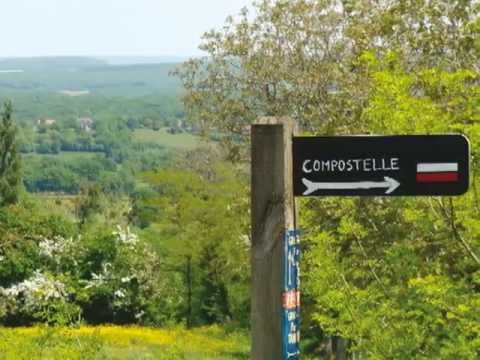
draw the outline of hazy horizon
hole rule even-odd
[[[188,60],[188,59],[201,57],[202,55],[171,55],[111,55],[113,56],[105,55],[86,54],[80,55],[64,55],[60,54],[58,55],[36,56],[0,56],[0,66],[4,65],[13,61],[20,61],[20,62],[32,60],[33,61],[56,61],[64,59],[66,61],[74,59],[89,59],[102,61],[109,65],[142,65],[157,64],[180,63]]]
[[[9,36],[8,41],[0,44],[0,58],[84,57],[105,58],[133,57],[137,58],[160,57],[185,58],[204,55],[199,49],[202,34],[214,28],[218,29],[223,25],[227,16],[238,14],[243,7],[251,4],[252,0],[205,0],[201,2],[194,0],[101,0],[7,0],[2,6],[3,17],[0,23],[0,32]]]
[[[61,54],[53,54],[51,55],[35,55],[31,56],[27,55],[15,56],[0,56],[0,60],[9,59],[28,59],[51,58],[93,58],[97,59],[120,58],[137,58],[141,59],[156,58],[184,58],[200,56],[203,54],[189,55],[168,55],[160,54],[144,55],[128,54],[124,55],[120,54],[119,55],[97,54],[67,54],[69,55]]]

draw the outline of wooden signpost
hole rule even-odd
[[[251,358],[255,360],[278,360],[284,358],[283,337],[282,331],[284,318],[283,299],[284,288],[283,283],[283,275],[285,264],[285,241],[289,230],[295,230],[296,212],[295,199],[293,193],[293,172],[292,143],[294,132],[294,122],[289,119],[263,118],[251,128],[252,163],[251,183],[252,251],[251,255],[252,277],[251,329],[252,333],[252,345]]]
[[[252,308],[251,312],[252,342],[251,359],[256,360],[299,360],[300,290],[299,277],[300,235],[296,227],[297,211],[295,196],[404,196],[461,195],[469,189],[469,144],[467,139],[460,135],[383,136],[315,137],[295,137],[295,125],[291,119],[263,118],[253,125],[251,131],[252,155],[251,189],[252,243],[251,265],[252,269]]]

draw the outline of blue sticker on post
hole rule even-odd
[[[300,351],[299,347],[300,337],[300,271],[299,267],[300,257],[300,230],[289,230],[285,233],[284,256],[284,278],[282,300],[283,313],[282,326],[283,360],[296,360],[300,358]]]

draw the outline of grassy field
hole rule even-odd
[[[238,333],[228,334],[219,327],[205,327],[187,331],[181,328],[169,329],[157,329],[134,327],[101,326],[100,327],[60,328],[41,328],[37,327],[12,329],[0,328],[0,358],[8,360],[25,359],[43,359],[47,360],[62,359],[121,359],[134,360],[147,359],[170,360],[178,359],[193,360],[233,360],[248,359],[249,345],[247,335]]]
[[[135,141],[142,143],[147,143],[159,145],[168,148],[179,149],[183,149],[187,150],[195,148],[199,143],[199,138],[194,135],[186,133],[174,134],[169,134],[166,128],[163,128],[158,131],[147,129],[141,129],[135,130],[133,135]]]

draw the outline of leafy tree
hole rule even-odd
[[[12,105],[9,101],[4,104],[3,112],[1,113],[0,134],[0,206],[16,203],[18,199],[18,191],[21,179],[20,170],[20,159],[17,148],[16,135],[16,127],[12,115]]]
[[[55,158],[44,158],[28,157],[25,161],[26,164],[24,174],[25,177],[24,182],[26,189],[31,192],[52,192],[77,193],[80,188],[80,183],[81,179],[74,172],[68,162]]]
[[[205,33],[201,48],[210,56],[191,60],[180,67],[176,73],[181,79],[186,90],[184,101],[188,115],[206,131],[218,129],[228,134],[223,140],[234,156],[239,147],[247,149],[236,141],[237,136],[246,140],[248,135],[247,126],[260,116],[290,116],[296,120],[304,131],[321,134],[340,134],[355,131],[362,125],[362,111],[373,88],[359,60],[367,50],[385,59],[394,50],[410,70],[436,66],[451,70],[463,67],[478,70],[478,58],[480,53],[479,36],[479,1],[417,0],[376,1],[300,0],[279,1],[263,0],[256,5],[256,17],[244,9],[237,18],[230,17],[222,30]]]
[[[92,215],[100,211],[102,207],[102,194],[100,188],[96,186],[91,186],[83,189],[76,204],[76,210],[77,216],[80,222],[80,226],[83,226]]]
[[[35,135],[33,127],[29,124],[20,124],[20,126],[18,136],[18,140],[20,147],[20,152],[23,153],[30,153],[34,151],[35,145]]]
[[[179,310],[179,317],[185,320],[188,326],[209,323],[232,321],[244,325],[248,319],[248,279],[249,279],[247,222],[246,217],[248,203],[243,182],[237,180],[238,170],[217,163],[212,165],[210,171],[201,173],[176,169],[172,169],[148,174],[146,178],[158,194],[146,200],[145,206],[150,209],[155,208],[157,216],[151,219],[151,226],[144,231],[151,236],[160,252],[164,254],[165,266],[172,271],[172,282],[176,279],[176,274],[181,274],[183,282],[183,302]]]

